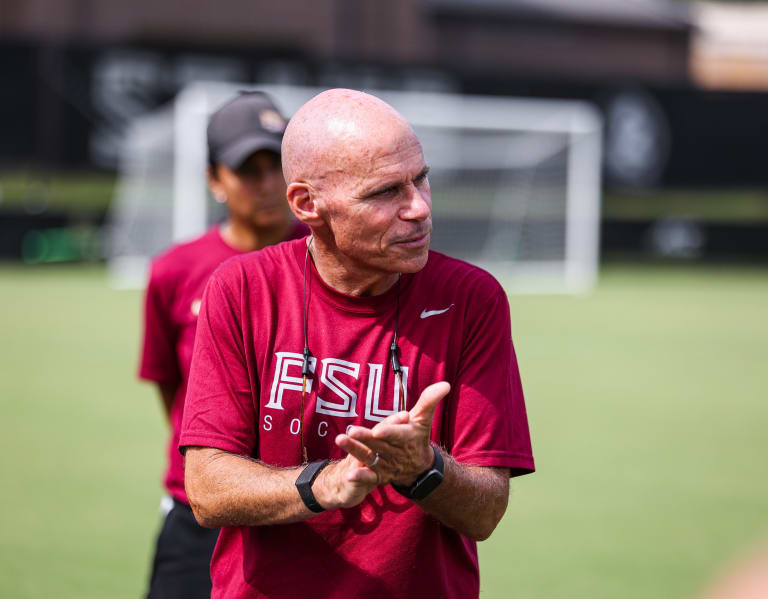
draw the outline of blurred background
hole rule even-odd
[[[514,482],[510,509],[497,533],[481,546],[482,597],[698,597],[727,562],[768,536],[768,401],[768,2],[693,2],[669,0],[369,0],[166,2],[97,0],[0,0],[0,465],[4,489],[0,523],[0,597],[135,597],[144,590],[161,493],[164,423],[153,388],[135,381],[141,320],[141,285],[148,259],[163,247],[201,231],[218,216],[204,188],[204,124],[208,114],[238,89],[268,89],[288,115],[314,90],[338,86],[374,90],[397,106],[416,127],[432,169],[436,247],[489,267],[509,291],[514,335],[528,402],[538,473]]]

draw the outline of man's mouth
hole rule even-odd
[[[393,244],[403,247],[414,248],[418,248],[429,244],[430,236],[430,231],[424,231],[417,234],[396,240]]]

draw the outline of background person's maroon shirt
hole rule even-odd
[[[210,279],[203,299],[179,446],[206,446],[254,457],[274,466],[294,467],[302,463],[299,430],[303,336],[302,297],[305,240],[297,240],[228,261]],[[260,597],[324,598],[433,597],[465,599],[479,594],[476,544],[423,511],[387,486],[375,490],[356,508],[328,511],[302,522],[282,525],[222,528],[212,562],[213,597],[232,599]],[[426,385],[446,379],[452,386],[451,393],[437,405],[431,440],[445,447],[458,461],[469,464],[510,468],[514,477],[534,470],[523,395],[511,338],[509,307],[504,291],[490,275],[466,263],[430,251],[428,265],[416,275],[403,275],[400,287],[399,341],[402,365],[407,368],[407,408],[411,408]],[[344,457],[333,439],[350,424],[372,427],[394,410],[394,378],[388,361],[395,322],[398,285],[379,296],[357,297],[341,294],[322,282],[310,259],[308,327],[313,370],[303,416],[309,460]]]
[[[139,370],[140,378],[160,383],[180,383],[169,414],[171,434],[168,445],[168,463],[165,475],[165,486],[171,496],[188,504],[184,486],[183,458],[177,450],[198,314],[204,289],[209,277],[222,262],[242,252],[228,245],[221,236],[219,225],[215,225],[200,237],[190,242],[175,245],[153,260],[150,277],[145,296],[143,346]],[[294,239],[308,235],[309,229],[297,222],[286,239]]]

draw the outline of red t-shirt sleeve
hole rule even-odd
[[[233,277],[225,277],[214,274],[206,286],[197,325],[195,343],[185,403],[179,447],[194,446],[212,447],[244,455],[251,455],[256,444],[256,417],[244,347],[240,308],[242,280],[238,264],[227,267],[227,273],[238,275]]]
[[[156,264],[152,268],[145,295],[144,308],[143,339],[141,359],[139,369],[139,378],[162,383],[172,383],[180,379],[180,375],[175,348],[178,332],[173,322],[172,314],[173,282],[170,277],[162,275]]]
[[[468,325],[465,329],[461,359],[446,411],[446,420],[443,431],[446,447],[457,461],[474,465],[510,468],[512,477],[535,471],[521,380],[511,336],[510,313],[506,293],[491,277],[477,282],[473,295],[490,299],[480,303],[468,316]]]

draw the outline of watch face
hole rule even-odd
[[[437,487],[443,481],[444,475],[444,461],[438,449],[433,444],[432,449],[435,456],[435,461],[433,467],[421,474],[414,484],[410,487],[400,487],[392,483],[392,487],[400,494],[411,499],[422,500]]]
[[[433,469],[421,480],[416,484],[411,493],[414,498],[419,500],[424,498],[436,488],[443,480],[443,474],[437,470]]]

